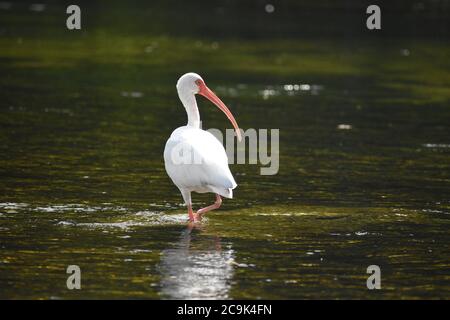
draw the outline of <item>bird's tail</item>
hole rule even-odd
[[[229,198],[233,198],[233,192],[232,188],[226,188],[213,186],[209,186],[214,192],[224,197]]]

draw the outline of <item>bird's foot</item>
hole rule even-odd
[[[196,212],[197,213],[193,213],[189,215],[189,219],[188,222],[191,223],[197,223],[201,222],[201,215]]]
[[[194,223],[201,222],[202,218],[202,215],[197,212],[193,214],[194,218],[194,222],[196,222]]]

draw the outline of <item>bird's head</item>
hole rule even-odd
[[[217,96],[214,92],[207,87],[204,81],[201,76],[195,73],[187,73],[180,77],[176,85],[179,95],[188,94],[199,94],[203,96],[209,100],[216,105],[219,109],[223,111],[232,124],[236,132],[239,141],[241,141],[241,133],[237,123],[234,117],[231,112],[228,108]]]
[[[183,75],[178,79],[176,87],[179,92],[188,92],[194,94],[198,94],[200,89],[199,84],[201,82],[205,83],[204,82],[200,75],[190,72],[192,73],[187,73]]]

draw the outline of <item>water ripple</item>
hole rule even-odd
[[[126,229],[138,226],[167,225],[172,224],[185,224],[187,221],[187,216],[185,213],[181,214],[167,214],[161,211],[142,210],[138,211],[124,207],[110,204],[96,205],[92,206],[85,204],[70,204],[42,205],[34,206],[24,203],[5,202],[0,204],[0,210],[2,209],[9,213],[17,213],[20,211],[63,214],[72,213],[108,213],[107,218],[103,215],[98,218],[103,220],[102,222],[80,222],[64,219],[56,221],[56,225],[66,227],[78,226],[92,228],[103,228],[101,229],[111,228]],[[94,215],[84,216],[79,219],[84,219]],[[116,221],[111,221],[111,219],[116,219]],[[115,212],[120,215],[114,215]],[[104,221],[106,218],[109,221]]]

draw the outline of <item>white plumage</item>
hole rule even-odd
[[[223,103],[204,83],[203,79],[195,73],[184,74],[178,81],[177,86],[178,93],[188,115],[188,124],[173,131],[165,146],[164,157],[166,171],[173,182],[179,189],[188,208],[190,220],[195,221],[199,220],[202,214],[219,207],[221,203],[220,196],[233,198],[233,190],[237,185],[228,167],[228,158],[223,146],[215,136],[200,128],[200,118],[195,98],[195,94],[199,93],[207,98],[219,107],[229,118],[236,130],[239,139],[240,131],[231,113]],[[199,210],[195,216],[192,211],[191,192],[203,193],[208,192],[216,193],[217,197],[215,204]]]
[[[200,129],[184,126],[174,130],[166,144],[164,155],[166,170],[174,183],[181,189],[202,193],[207,192],[214,192],[228,198],[232,198],[232,190],[237,186],[228,166],[228,159],[225,151],[221,143],[210,133]],[[182,151],[186,151],[190,153],[185,159],[190,161],[187,163],[182,163],[182,159],[176,163],[171,159],[177,156],[171,154]],[[176,148],[182,144],[183,148]]]

